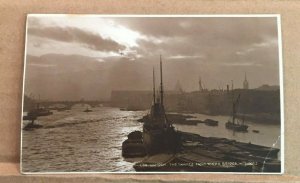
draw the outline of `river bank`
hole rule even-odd
[[[205,123],[205,120],[202,120],[196,119],[195,115],[199,115],[215,116],[219,116],[217,115],[212,115],[197,113],[186,113],[180,114],[182,113],[169,112],[168,114],[167,112],[167,117],[172,123],[177,124],[193,125],[197,125],[199,123]],[[252,121],[250,122],[252,123],[267,124],[276,125],[280,125],[280,120],[278,121],[279,116],[273,116],[272,114],[268,114],[263,113],[259,114],[237,114],[236,118],[240,120]],[[139,122],[143,122],[148,119],[146,114],[144,117],[138,120]],[[209,117],[208,120],[210,120]]]

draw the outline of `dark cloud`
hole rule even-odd
[[[194,17],[182,18],[175,17],[173,18],[115,18],[114,20],[129,28],[141,33],[146,38],[138,40],[137,53],[146,57],[152,57],[162,53],[167,59],[168,57],[181,56],[182,61],[194,60],[195,61],[213,63],[224,65],[224,63],[251,62],[248,66],[253,67],[259,65],[269,67],[278,63],[277,28],[277,22],[275,17],[243,17],[229,18],[225,17],[221,18]]]
[[[147,18],[114,18],[115,21],[127,26],[132,29],[139,32],[144,35],[158,38],[167,37],[187,37],[185,36],[201,37],[207,39],[219,39],[224,41],[243,42],[247,43],[252,42],[258,42],[262,41],[262,37],[277,37],[277,23],[275,17],[268,18],[258,17],[212,17],[211,18],[207,17],[184,17],[163,18],[159,17],[153,18],[149,17]]]
[[[118,43],[110,39],[105,39],[100,36],[100,35],[90,32],[79,29],[80,28],[70,27],[32,27],[28,28],[28,34],[31,35],[63,42],[73,42],[81,44],[93,50],[104,51],[112,51],[116,52],[120,50],[125,49],[125,46],[121,45]]]
[[[112,18],[115,24],[140,33],[141,37],[136,40],[137,46],[124,49],[119,56],[95,58],[84,58],[81,53],[75,51],[77,55],[45,55],[34,59],[30,57],[28,61],[32,83],[30,86],[40,90],[38,82],[53,81],[59,89],[65,85],[69,88],[62,91],[56,95],[62,98],[69,97],[73,90],[79,91],[72,98],[89,97],[96,97],[108,98],[111,90],[150,90],[152,85],[152,70],[153,66],[158,70],[159,55],[162,54],[164,70],[164,82],[167,90],[173,89],[178,79],[185,91],[193,91],[198,89],[198,79],[200,75],[204,84],[208,89],[224,87],[233,80],[236,88],[242,87],[245,73],[252,89],[263,84],[279,85],[279,69],[277,23],[275,18],[198,18]],[[58,41],[80,43],[95,50],[116,51],[125,47],[111,40],[104,39],[98,35],[70,26],[65,28],[56,27],[30,26],[29,34]],[[34,46],[42,46],[44,39]],[[49,93],[49,99],[53,95],[48,87]],[[70,80],[73,85],[67,86]],[[34,22],[35,26],[40,23]]]

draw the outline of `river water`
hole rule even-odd
[[[25,172],[129,172],[134,171],[133,165],[138,159],[124,159],[121,155],[121,145],[129,133],[135,130],[142,130],[142,124],[136,121],[149,112],[147,111],[122,111],[117,108],[103,107],[93,108],[90,113],[83,112],[87,106],[79,104],[74,106],[71,111],[54,111],[53,115],[41,117],[38,118],[37,123],[44,127],[30,131],[22,130],[22,171]],[[219,126],[213,127],[202,124],[195,126],[174,124],[175,128],[179,130],[198,134],[209,137],[223,137],[266,146],[280,148],[280,125],[264,125],[247,121],[246,122],[249,126],[249,133],[235,133],[225,128],[225,123],[229,118],[226,116],[210,116],[199,114],[191,114],[197,119],[204,120],[208,118],[218,120]],[[252,133],[253,128],[259,130],[259,133]],[[23,121],[24,125],[29,121]]]

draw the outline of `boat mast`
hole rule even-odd
[[[233,80],[231,80],[232,84],[232,123],[235,124],[235,105],[234,98],[233,85]]]
[[[163,98],[164,98],[163,83],[162,67],[162,59],[160,54],[160,80],[161,78],[160,85],[160,96],[161,110],[164,116],[164,123],[168,125],[169,127],[170,125],[170,124],[168,120],[165,112],[163,102],[164,104]]]
[[[242,125],[244,125],[245,118],[244,114],[242,120]]]
[[[155,71],[153,66],[153,104],[155,104],[155,99],[156,101],[155,94]]]
[[[163,83],[162,68],[162,63],[161,54],[160,57],[160,77],[161,81],[160,86],[160,94],[161,104],[163,107]]]
[[[236,117],[235,114],[236,116],[236,109],[239,104],[240,94],[239,94],[236,100],[235,102],[234,100],[233,107],[233,124],[234,122],[234,121]]]

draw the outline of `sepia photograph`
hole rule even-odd
[[[187,172],[204,173],[256,173],[281,174],[284,170],[284,151],[283,90],[280,15],[115,15],[27,14],[21,125],[21,172],[26,174],[41,173],[101,173],[105,172],[128,173],[182,173]]]

